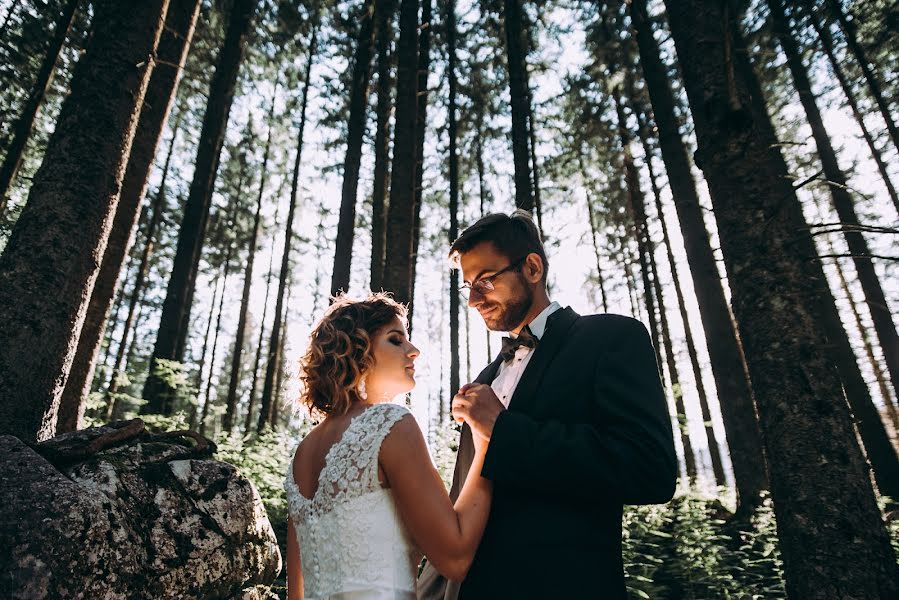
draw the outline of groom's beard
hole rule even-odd
[[[485,324],[489,330],[506,332],[514,329],[523,324],[523,321],[528,313],[533,303],[533,292],[529,287],[522,282],[522,295],[507,302],[504,306],[498,305],[499,310],[495,311],[496,315],[485,319]],[[488,303],[487,308],[493,308]]]

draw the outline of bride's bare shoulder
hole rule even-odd
[[[382,463],[387,463],[395,460],[399,462],[415,457],[429,457],[427,446],[420,427],[411,413],[406,413],[395,423],[383,442],[380,451],[380,459]]]

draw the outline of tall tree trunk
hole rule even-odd
[[[781,0],[768,0],[774,30],[779,40],[814,137],[823,169],[834,205],[842,224],[846,226],[844,234],[874,324],[874,328],[884,355],[894,390],[899,392],[899,335],[883,290],[870,257],[871,252],[863,235],[857,228],[860,224],[844,173],[840,167],[813,93],[807,71],[802,61],[800,50],[791,32]]]
[[[711,245],[686,148],[678,127],[674,97],[646,11],[646,0],[634,0],[630,6],[644,75],[659,133],[659,144],[679,222],[707,345],[732,463],[740,508],[749,511],[760,502],[760,492],[768,488],[768,478],[753,394],[740,342],[737,336]]]
[[[0,392],[0,433],[8,433],[29,441],[47,439],[55,434],[59,401],[73,360],[78,339],[119,198],[119,191],[148,82],[168,0],[155,0],[134,5],[98,0],[94,5],[94,31],[90,43],[73,76],[70,93],[63,104],[41,166],[33,179],[27,202],[14,227],[0,261]]]
[[[245,267],[242,296],[230,371],[230,376],[226,400],[226,408],[222,421],[222,428],[228,434],[232,433],[236,415],[237,391],[240,375],[242,355],[247,326],[247,318],[259,232],[268,165],[271,147],[275,104],[279,85],[276,81],[268,117],[268,131],[261,169],[256,209],[254,217],[252,234],[249,242],[248,255]]]
[[[638,320],[642,320],[642,316],[637,299],[638,293],[636,281],[632,267],[632,262],[626,240],[627,236],[616,236],[619,246],[619,252],[618,257],[620,261],[627,287],[632,317]],[[658,349],[659,345],[659,340],[656,332],[652,338],[655,348]],[[663,382],[663,387],[667,387],[664,383],[664,372],[661,368],[660,362],[660,372]],[[659,360],[658,353],[656,351],[657,360]]]
[[[475,142],[475,156],[478,180],[479,214],[481,217],[486,215],[488,194],[485,182],[486,171],[483,153],[484,121],[484,116],[483,103],[475,107],[476,112],[477,134]],[[486,338],[486,349],[488,358],[492,361],[493,357],[491,345],[490,331],[485,328]]]
[[[483,138],[485,135],[483,119],[484,119],[483,106],[479,105],[475,107],[477,128],[475,140],[475,159],[478,181],[479,216],[485,216],[487,208],[487,191],[485,182],[486,170],[483,152]]]
[[[274,244],[270,253],[270,258],[266,283],[266,287],[263,305],[263,311],[259,327],[259,334],[256,346],[256,351],[253,366],[250,390],[249,389],[247,411],[245,420],[244,431],[248,433],[252,422],[252,413],[255,406],[255,397],[258,387],[258,376],[263,352],[265,335],[265,323],[267,318],[271,285],[274,274],[273,268],[274,264]],[[278,225],[276,215],[275,230]]]
[[[527,70],[525,68],[526,82],[526,86],[528,90],[528,126],[530,158],[531,172],[533,180],[533,193],[537,224],[542,237],[544,235],[543,224],[543,214],[540,187],[539,171],[536,153],[536,139],[533,94],[529,82]]]
[[[392,166],[387,225],[391,232],[387,239],[386,256],[390,258],[385,262],[384,288],[392,291],[396,300],[407,303],[412,301],[411,288],[414,249],[413,234],[415,221],[416,145],[416,125],[418,81],[418,0],[400,0],[400,33],[397,46],[398,66],[394,137],[394,153]]]
[[[173,128],[172,135],[162,173],[160,184],[150,209],[150,218],[147,226],[145,246],[142,251],[136,277],[129,301],[128,311],[121,336],[121,341],[115,359],[110,382],[106,396],[106,420],[112,418],[114,399],[118,391],[118,379],[123,374],[121,370],[127,347],[127,343],[144,287],[144,283],[149,271],[149,261],[153,252],[156,230],[162,217],[166,192],[168,174],[180,124],[180,115]]]
[[[167,383],[155,375],[157,359],[182,361],[190,318],[192,292],[198,269],[216,175],[239,70],[244,51],[244,42],[257,4],[256,0],[234,0],[229,17],[224,41],[212,80],[199,141],[194,173],[179,232],[176,252],[163,306],[158,333],[143,394],[147,402],[142,408],[141,414],[171,414],[171,407],[166,400],[171,397],[172,392]]]
[[[840,63],[836,57],[834,50],[834,44],[829,29],[819,21],[815,10],[806,3],[805,7],[809,20],[816,32],[830,63],[834,74],[838,80],[855,119],[863,135],[896,211],[899,213],[899,197],[890,177],[881,152],[876,146],[875,142],[865,123],[854,92]]]
[[[430,38],[432,26],[432,0],[424,0],[422,7],[422,24],[420,28],[418,52],[417,87],[416,142],[415,150],[416,162],[414,194],[413,226],[412,239],[413,249],[411,258],[409,283],[409,310],[408,315],[409,329],[408,333],[411,337],[414,306],[414,292],[416,277],[417,262],[421,232],[421,211],[423,200],[424,144],[427,125],[428,81],[430,70]]]
[[[798,598],[842,597],[893,598],[899,593],[899,573],[863,456],[857,444],[840,379],[825,348],[828,344],[816,306],[826,281],[811,238],[799,234],[808,230],[768,116],[749,98],[758,85],[751,70],[739,65],[736,19],[729,6],[713,0],[666,0],[670,25],[692,113],[698,143],[697,162],[706,175],[719,229],[723,255],[728,268],[734,307],[755,392],[761,428],[769,457],[771,485],[788,596]],[[821,523],[841,524],[834,527],[814,526]]]
[[[874,374],[880,393],[894,428],[899,431],[899,415],[892,401],[892,396],[886,382],[886,377],[877,359],[868,334],[868,329],[863,322],[857,304],[849,286],[844,270],[838,260],[834,263],[841,289],[846,297],[853,315],[857,331],[862,341],[866,357]],[[830,254],[837,254],[829,235],[825,235],[826,244]],[[819,213],[823,212],[818,205]]]
[[[341,200],[335,245],[335,253],[330,295],[334,296],[349,289],[356,211],[357,192],[368,103],[369,82],[371,73],[372,48],[374,40],[376,10],[385,6],[383,2],[379,5],[373,0],[367,0],[364,9],[354,58],[347,131],[347,146],[343,168],[343,179]]]
[[[638,123],[638,132],[644,152],[646,165],[653,193],[657,217],[662,229],[663,241],[674,287],[680,316],[684,327],[685,339],[693,373],[707,440],[714,478],[717,486],[724,486],[726,482],[722,459],[714,430],[712,426],[711,412],[694,341],[688,317],[684,296],[681,288],[676,264],[661,201],[661,191],[658,186],[652,160],[653,153],[646,136],[646,126],[638,110],[635,111]],[[663,335],[670,340],[670,335],[667,320],[664,316],[663,294],[653,255],[650,254],[653,269],[656,294],[659,299],[659,307],[662,318]],[[632,84],[629,93],[634,96]],[[670,350],[666,346],[666,354]]]
[[[205,391],[205,400],[199,422],[199,431],[201,435],[205,434],[206,422],[212,398],[212,390],[219,336],[222,328],[222,318],[228,280],[231,272],[231,264],[236,240],[229,240],[222,271],[222,293],[219,299],[215,329],[209,364],[209,371]],[[232,226],[229,230],[233,229],[241,199],[238,194],[233,198],[234,210],[231,221]],[[253,249],[250,247],[251,255]]]
[[[447,43],[448,113],[449,157],[449,244],[453,243],[458,236],[459,186],[459,169],[457,149],[456,94],[456,71],[457,67],[456,44],[456,27],[455,0],[446,0],[445,26]],[[451,269],[449,275],[450,372],[449,388],[447,397],[451,399],[460,389],[459,341],[459,318],[460,302],[458,269]]]
[[[282,321],[282,327],[285,334],[281,337],[276,357],[278,366],[276,376],[274,396],[270,413],[270,426],[272,430],[276,430],[283,405],[282,402],[282,385],[285,368],[284,352],[287,338],[287,314]]]
[[[527,42],[523,25],[521,0],[504,0],[504,24],[506,35],[509,82],[510,88],[510,103],[512,119],[512,144],[514,167],[515,195],[515,204],[517,208],[533,212],[534,200],[530,167],[528,123],[530,93],[527,86],[526,55]]]
[[[595,254],[597,271],[597,279],[600,289],[602,301],[603,311],[607,313],[609,312],[604,280],[602,272],[600,251],[597,234],[596,218],[591,195],[589,191],[591,185],[584,186],[588,217],[590,225],[593,249]],[[585,165],[583,159],[583,149],[579,145],[577,149],[578,166],[584,183],[588,181]]]
[[[690,482],[696,481],[697,473],[695,457],[690,438],[688,424],[678,371],[667,325],[667,317],[665,313],[661,294],[657,292],[658,310],[658,318],[653,298],[654,292],[651,276],[658,277],[650,262],[653,253],[652,242],[649,235],[643,192],[640,188],[639,177],[630,149],[631,136],[628,130],[619,92],[616,90],[612,93],[618,121],[618,132],[622,146],[626,185],[630,211],[634,220],[634,231],[638,247],[641,276],[644,290],[644,300],[651,332],[656,341],[655,350],[659,369],[662,369],[661,345],[665,347],[665,354],[676,411],[676,429],[683,445],[687,477]]]
[[[112,347],[116,332],[117,325],[120,321],[120,315],[125,295],[124,290],[120,290],[116,297],[112,311],[110,322],[111,326],[107,328],[108,332],[104,337],[103,342],[105,349],[102,366],[102,373],[104,378],[110,373],[109,362],[112,355]],[[129,260],[125,267],[124,280],[126,281],[130,279],[130,269],[133,266]]]
[[[894,146],[899,150],[899,131],[893,118],[893,114],[881,88],[879,80],[870,63],[864,50],[859,41],[854,21],[847,18],[847,16],[838,0],[826,0],[826,4],[831,14],[838,22],[843,32],[848,47],[858,64],[881,114]]]
[[[200,396],[200,392],[202,388],[203,376],[203,372],[207,356],[208,344],[215,312],[221,274],[217,274],[214,280],[214,287],[204,336],[200,359],[194,385],[197,392],[196,402],[192,405],[189,421],[188,430],[196,430]],[[224,288],[221,293],[224,294]]]
[[[375,160],[372,199],[372,243],[370,277],[370,289],[374,291],[381,289],[384,269],[386,241],[386,221],[387,213],[385,203],[388,191],[387,187],[390,164],[390,114],[392,107],[391,97],[394,84],[391,72],[393,56],[390,52],[393,36],[392,20],[396,9],[395,0],[387,0],[377,11],[376,31],[378,56],[378,75],[376,116],[377,120],[375,142]]]
[[[279,283],[270,342],[268,349],[266,369],[260,403],[260,414],[256,430],[261,433],[264,429],[271,406],[276,370],[274,359],[280,344],[281,330],[281,320],[285,310],[284,300],[289,281],[291,244],[293,239],[293,225],[295,216],[305,128],[306,123],[309,92],[311,84],[311,70],[317,50],[317,38],[319,23],[318,12],[315,17],[316,21],[311,34],[308,49],[305,70],[305,79],[300,110],[300,121],[297,138],[297,147],[293,169],[289,207],[285,228],[285,238],[279,273]],[[246,428],[249,430],[249,415]],[[317,256],[316,265],[320,262]]]
[[[11,130],[12,138],[0,168],[0,220],[5,216],[10,188],[22,161],[28,139],[32,132],[37,113],[51,82],[56,63],[74,19],[80,0],[68,0],[56,23],[53,35],[35,81],[19,117]],[[14,7],[11,6],[7,15],[7,21]]]
[[[131,337],[125,356],[124,368],[122,369],[123,375],[127,372],[127,367],[132,361],[138,345],[136,332],[139,331],[142,324],[146,319],[146,313],[144,305],[140,304],[138,308],[134,327],[135,335]],[[124,411],[122,400],[122,395],[118,394],[113,400],[111,409],[107,414],[106,421],[121,420]]]
[[[826,334],[829,344],[824,348],[831,352],[831,357],[837,366],[856,425],[874,472],[874,476],[881,493],[893,497],[899,497],[899,458],[893,448],[871,396],[869,387],[861,371],[826,278],[810,278],[810,283],[820,288],[815,298],[821,330]],[[769,128],[765,133],[771,140],[776,140],[776,134],[767,113],[762,90],[752,68],[741,37],[738,31],[733,34],[738,44],[734,57],[735,67],[745,73],[750,92],[750,97],[755,114],[766,116],[760,125]],[[797,235],[801,236],[808,242],[809,256],[816,256],[817,251],[806,223],[805,229],[796,229]]]
[[[98,276],[91,297],[75,356],[61,401],[59,431],[70,431],[79,428],[83,417],[85,401],[89,393],[97,358],[122,267],[130,250],[137,228],[150,171],[184,65],[200,7],[200,0],[171,0],[163,33],[160,38],[157,51],[157,66],[154,70],[148,86],[128,162],[117,208]]]

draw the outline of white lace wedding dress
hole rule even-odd
[[[341,438],[328,451],[315,494],[310,500],[301,494],[294,479],[292,467],[288,469],[285,485],[289,510],[299,544],[306,600],[414,600],[418,554],[396,509],[391,491],[381,487],[378,476],[378,458],[381,445],[393,425],[410,412],[405,407],[392,404],[375,404],[353,417]]]

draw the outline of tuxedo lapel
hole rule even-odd
[[[478,383],[490,385],[495,378],[499,368],[502,363],[502,358],[499,354],[478,376],[474,382]]]
[[[468,473],[472,461],[474,456],[474,449],[471,431],[467,424],[463,424],[460,434],[459,447],[457,453],[453,481],[450,492],[451,499],[455,502]],[[474,381],[478,383],[489,385],[495,377],[502,360],[501,356],[497,356],[497,358],[484,369]]]
[[[544,373],[566,338],[568,331],[579,316],[573,309],[567,307],[551,315],[549,324],[522,376],[509,403],[509,410],[529,412],[535,398],[537,389]]]

